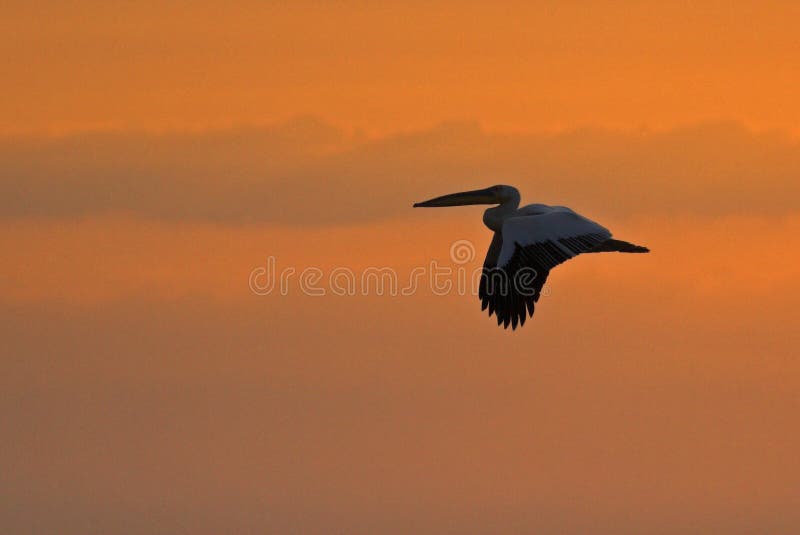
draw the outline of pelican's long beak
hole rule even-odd
[[[434,198],[423,202],[415,203],[412,207],[443,207],[469,205],[484,204],[500,204],[497,194],[490,188],[485,189],[476,190],[450,194]]]

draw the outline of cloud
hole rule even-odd
[[[518,134],[490,133],[471,123],[447,123],[436,128],[375,139],[347,133],[314,118],[300,118],[277,126],[196,133],[145,133],[101,132],[55,137],[6,137],[0,141],[0,218],[54,217],[67,218],[125,212],[143,218],[234,223],[259,223],[306,226],[360,222],[409,213],[411,202],[442,193],[497,183],[515,184],[523,191],[523,201],[570,205],[596,216],[627,216],[637,214],[732,214],[781,215],[800,208],[800,151],[797,143],[781,133],[754,133],[735,123],[708,124],[661,132],[585,129],[553,134]]]
[[[407,532],[410,524],[420,533],[506,531],[616,534],[646,532],[659,525],[664,533],[743,533],[756,524],[774,533],[796,533],[798,336],[793,314],[800,290],[793,268],[799,225],[795,191],[796,145],[777,134],[754,134],[735,125],[711,125],[661,133],[620,133],[587,130],[553,135],[492,135],[474,125],[460,124],[368,141],[305,118],[272,128],[197,134],[91,134],[54,139],[3,140],[0,248],[13,252],[0,262],[0,334],[8,357],[0,382],[6,401],[0,408],[10,439],[0,443],[0,457],[9,461],[0,485],[0,515],[11,532],[186,532]],[[395,266],[402,275],[437,258],[447,265],[449,247],[456,238],[477,244],[476,268],[489,237],[476,214],[466,210],[412,211],[409,203],[424,196],[498,181],[518,183],[530,201],[565,202],[598,217],[622,237],[651,246],[651,255],[601,255],[572,261],[554,271],[534,321],[513,335],[495,327],[470,296],[305,297],[293,281],[289,295],[252,296],[247,275],[273,254],[281,267]],[[135,217],[100,216],[107,212],[131,212]],[[374,220],[408,213],[414,218]]]

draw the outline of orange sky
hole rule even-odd
[[[789,2],[497,2],[493,3],[241,2],[104,2],[78,1],[5,4],[0,22],[0,245],[6,253],[0,259],[0,423],[0,532],[17,534],[314,533],[770,534],[795,535],[800,529],[798,302],[800,298],[800,171],[797,6]],[[425,287],[411,296],[305,296],[294,278],[288,295],[252,295],[249,274],[274,255],[279,269],[392,267],[403,282],[415,267],[454,266],[448,254],[455,240],[468,240],[476,249],[464,269],[479,267],[491,236],[482,224],[480,207],[413,211],[413,201],[496,183],[516,184],[525,201],[567,205],[610,228],[617,237],[650,246],[650,255],[586,255],[555,269],[533,320],[514,334],[497,328],[469,295],[438,296]]]
[[[300,113],[319,116],[340,126],[378,134],[431,126],[443,120],[477,120],[490,129],[536,130],[591,125],[623,127],[667,127],[705,120],[736,119],[750,126],[796,130],[800,115],[796,94],[800,39],[795,28],[800,8],[790,1],[670,2],[655,6],[650,2],[406,2],[393,4],[362,2],[150,2],[112,3],[83,1],[73,2],[12,2],[4,7],[0,36],[5,76],[0,103],[0,130],[9,132],[98,128],[191,129],[281,121]]]

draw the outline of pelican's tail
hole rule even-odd
[[[594,248],[589,252],[613,252],[636,253],[647,253],[651,251],[646,247],[633,244],[625,241],[613,239],[608,239]]]

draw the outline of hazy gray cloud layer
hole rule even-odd
[[[149,218],[240,223],[252,222],[297,225],[355,222],[405,213],[414,201],[446,192],[500,183],[516,184],[523,192],[523,201],[572,205],[598,215],[626,215],[638,213],[736,213],[781,214],[800,208],[800,145],[778,133],[754,133],[734,123],[711,124],[663,132],[615,132],[589,129],[556,134],[492,134],[471,123],[447,124],[433,129],[368,141],[308,117],[268,128],[246,128],[220,132],[171,134],[127,133],[89,133],[56,138],[7,138],[0,140],[0,217],[64,217],[126,212]]]

